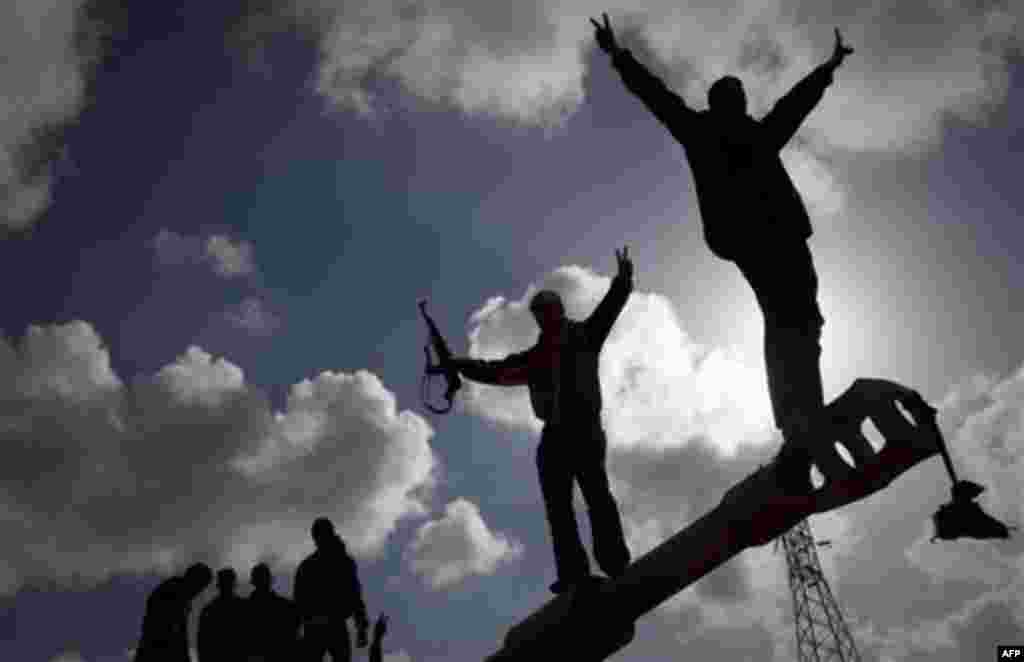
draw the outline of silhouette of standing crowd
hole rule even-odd
[[[290,599],[275,592],[270,567],[264,563],[257,564],[249,573],[253,591],[246,599],[237,594],[237,572],[228,566],[215,573],[218,595],[202,609],[198,622],[196,645],[199,662],[321,662],[327,651],[334,662],[350,662],[352,649],[347,623],[349,617],[355,620],[358,648],[367,647],[369,625],[356,565],[329,518],[318,518],[311,527],[316,550],[301,562],[295,574],[294,596]],[[183,575],[171,577],[157,586],[147,598],[140,642],[135,655],[135,662],[189,662],[188,623],[193,601],[213,582],[214,574],[206,564],[198,563],[189,567]],[[387,628],[387,619],[382,615],[375,624],[369,659],[375,662],[382,660],[382,640]]]

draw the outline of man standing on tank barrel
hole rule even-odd
[[[529,308],[541,330],[535,346],[500,360],[482,360],[464,357],[452,358],[454,366],[465,378],[488,384],[506,386],[528,385],[533,413],[544,422],[536,460],[556,564],[557,578],[549,589],[558,595],[590,581],[589,559],[581,542],[573,506],[573,485],[578,482],[588,509],[597,563],[611,579],[622,575],[630,561],[617,503],[611,491],[605,465],[607,441],[601,422],[602,402],[598,371],[600,351],[633,288],[633,265],[626,247],[616,252],[618,271],[604,297],[586,320],[578,321],[567,318],[560,295],[552,290],[541,290],[532,297]]]
[[[828,480],[842,477],[850,470],[831,444],[815,444],[810,428],[825,406],[820,368],[822,316],[817,300],[818,279],[807,242],[813,232],[808,213],[778,154],[831,85],[834,72],[853,50],[844,44],[837,28],[832,56],[798,83],[759,121],[747,115],[747,99],[740,79],[727,75],[710,86],[707,111],[696,111],[617,43],[606,13],[603,25],[591,19],[599,47],[611,56],[612,63],[626,85],[683,146],[693,175],[705,240],[715,256],[735,263],[753,290],[765,319],[764,349],[768,383],[775,423],[785,440],[776,460],[785,489],[803,493],[811,490],[810,465],[815,462]]]

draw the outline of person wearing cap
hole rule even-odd
[[[336,532],[333,523],[324,516],[314,521],[311,531],[316,550],[300,563],[296,572],[293,597],[301,615],[303,632],[303,647],[309,660],[321,662],[325,653],[329,652],[334,662],[350,662],[352,653],[347,619],[353,616],[357,629],[357,646],[363,649],[368,643],[368,620],[355,561],[348,553],[344,542]]]
[[[190,662],[188,635],[188,620],[192,601],[208,587],[213,578],[212,570],[205,563],[198,563],[189,567],[183,576],[173,576],[160,583],[147,598],[143,620],[140,642],[135,654],[135,662]]]
[[[552,290],[540,290],[531,299],[530,310],[541,331],[535,346],[500,360],[483,360],[464,357],[453,358],[454,367],[465,377],[476,382],[505,386],[528,385],[531,405],[536,416],[544,422],[536,457],[543,500],[554,550],[557,577],[550,590],[556,594],[564,592],[591,578],[587,553],[582,544],[573,507],[573,485],[578,483],[586,503],[592,529],[594,556],[602,571],[610,577],[620,576],[631,561],[616,501],[611,492],[605,465],[607,442],[601,423],[602,402],[598,371],[599,354],[633,287],[633,266],[626,247],[616,253],[619,269],[606,294],[590,316],[581,322],[567,318],[561,297]]]

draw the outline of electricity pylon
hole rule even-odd
[[[816,542],[812,536],[808,521],[804,519],[777,540],[784,549],[788,571],[788,580],[793,599],[797,657],[797,662],[862,662],[858,652],[849,629],[821,568],[816,547],[831,544],[827,542]]]

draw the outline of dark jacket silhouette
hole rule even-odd
[[[819,66],[797,84],[759,121],[744,113],[728,116],[709,110],[694,110],[635,59],[629,50],[621,50],[611,59],[627,88],[637,96],[685,149],[693,176],[705,238],[710,249],[721,258],[733,260],[749,250],[764,250],[779,242],[805,241],[813,232],[806,208],[782,163],[779,153],[823,96],[825,90],[833,81],[833,69],[828,63]]]
[[[547,423],[555,423],[563,419],[569,420],[590,419],[601,416],[602,404],[598,370],[600,352],[632,289],[632,280],[625,277],[615,277],[605,297],[585,321],[566,319],[561,348],[555,342],[547,343],[544,338],[528,350],[512,354],[499,361],[471,360],[461,362],[458,369],[467,377],[475,381],[506,386],[528,385],[532,409],[536,416]]]
[[[188,621],[192,600],[202,592],[212,579],[212,571],[202,563],[190,567],[183,576],[175,576],[161,582],[147,598],[140,641],[135,656],[135,662],[190,662],[188,634]]]
[[[318,549],[301,563],[296,573],[294,597],[303,617],[308,620],[320,617],[345,619],[354,616],[358,619],[365,616],[365,607],[361,594],[361,586],[355,561],[347,552],[343,543],[339,540],[337,545]]]
[[[324,517],[314,522],[312,530],[317,549],[300,563],[295,575],[294,599],[302,619],[304,633],[303,647],[310,659],[320,662],[326,651],[338,662],[348,662],[351,658],[351,643],[346,621],[350,617],[354,617],[359,632],[361,645],[365,645],[368,621],[356,564],[353,558],[348,554],[343,540],[336,534],[332,523]]]
[[[611,577],[621,574],[630,561],[617,504],[610,490],[605,464],[607,444],[600,417],[602,406],[598,369],[600,352],[632,289],[632,266],[625,251],[619,257],[619,271],[606,294],[591,315],[582,322],[566,318],[560,297],[553,291],[541,291],[533,297],[530,307],[541,328],[540,337],[534,347],[499,360],[455,359],[455,367],[470,380],[505,386],[528,385],[533,412],[545,423],[537,451],[537,463],[542,493],[553,544],[558,578],[550,590],[560,594],[590,577],[589,560],[581,542],[572,502],[574,483],[579,484],[588,508],[594,543],[594,554],[601,569]]]
[[[197,648],[200,662],[245,662],[246,658],[245,644],[246,624],[245,600],[235,593],[237,576],[232,569],[223,569],[217,573],[219,595],[202,609],[198,625]]]
[[[272,588],[272,578],[269,568],[266,564],[259,564],[252,570],[251,579],[254,589],[245,602],[248,626],[246,637],[247,648],[250,654],[258,656],[268,662],[285,662],[296,658],[298,649],[298,637],[301,620],[297,605],[291,600],[275,592]]]

